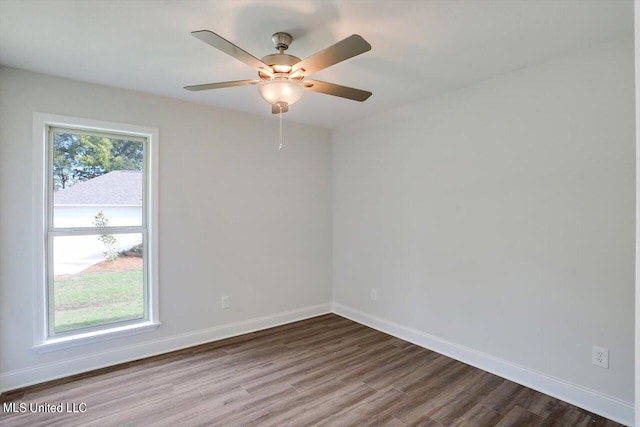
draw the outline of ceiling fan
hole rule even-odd
[[[279,53],[267,55],[259,59],[220,36],[208,30],[201,30],[190,33],[196,38],[243,62],[256,70],[260,79],[231,81],[187,86],[183,88],[192,91],[197,91],[249,85],[258,85],[261,96],[271,105],[273,114],[287,112],[290,105],[299,100],[305,90],[331,95],[362,102],[372,96],[371,92],[317,80],[306,80],[306,77],[333,65],[371,50],[371,45],[363,39],[360,35],[354,34],[302,60],[295,56],[284,53],[292,43],[293,38],[290,34],[283,32],[278,32],[272,35],[272,40]]]

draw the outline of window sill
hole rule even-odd
[[[143,333],[150,332],[155,330],[162,324],[159,322],[145,322],[97,331],[60,338],[55,338],[49,339],[42,343],[32,347],[37,353],[45,353],[97,342]]]

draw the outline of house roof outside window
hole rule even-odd
[[[98,177],[78,183],[68,188],[55,191],[53,195],[54,199],[54,206],[71,206],[94,205],[117,206],[142,206],[142,200],[143,190],[142,171],[113,171]]]

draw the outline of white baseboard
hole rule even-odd
[[[23,369],[0,373],[0,392],[12,390],[23,387],[123,363],[202,344],[273,327],[325,314],[331,313],[331,303],[326,303],[248,320],[205,329],[147,342],[117,348],[102,352],[89,354],[74,358],[35,366]]]
[[[634,426],[634,404],[599,392],[493,356],[440,338],[415,329],[392,322],[337,303],[333,303],[333,312],[339,315],[422,347],[439,353],[546,394],[628,426]]]

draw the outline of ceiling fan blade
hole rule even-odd
[[[288,112],[288,106],[280,107],[275,104],[273,104],[272,107],[272,114],[278,114],[281,112],[283,113]]]
[[[350,87],[343,86],[331,83],[315,80],[305,80],[301,83],[306,90],[331,95],[353,100],[362,102],[368,99],[372,94],[372,92],[362,90]]]
[[[190,33],[195,37],[202,41],[239,60],[257,70],[272,74],[273,71],[271,67],[260,60],[222,37],[208,30],[201,30]]]
[[[242,86],[253,85],[257,84],[260,80],[241,80],[239,81],[234,81],[222,82],[205,84],[186,86],[185,85],[184,89],[192,91],[198,91],[216,89],[230,87]]]
[[[293,66],[292,72],[301,71],[303,75],[310,75],[333,65],[371,50],[371,45],[363,39],[360,35],[354,34],[333,45],[310,56],[304,59]]]

